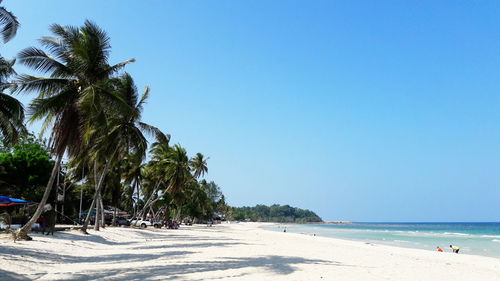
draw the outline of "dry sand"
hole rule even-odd
[[[267,231],[258,228],[259,224],[251,223],[217,225],[213,227],[200,226],[184,227],[178,230],[154,229],[110,228],[85,236],[75,232],[59,232],[53,237],[34,234],[34,242],[0,240],[0,280],[228,280],[367,280],[402,280],[477,281],[500,280],[500,259],[460,254],[456,254],[394,247],[297,234]]]

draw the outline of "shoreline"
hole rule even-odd
[[[378,244],[367,244],[363,242],[289,232],[281,232],[263,229],[262,226],[277,225],[276,223],[232,223],[208,227],[204,225],[182,226],[180,230],[117,228],[110,227],[89,236],[82,235],[75,231],[58,232],[54,237],[34,234],[31,242],[15,242],[0,239],[0,280],[92,280],[97,279],[120,280],[307,280],[480,280],[500,280],[500,259],[481,256],[446,253]]]
[[[473,255],[496,258],[500,258],[500,248],[498,248],[498,235],[494,233],[480,232],[467,232],[466,228],[470,225],[484,224],[490,227],[500,227],[500,223],[456,223],[465,225],[463,230],[447,229],[426,228],[426,225],[439,225],[443,223],[430,223],[417,223],[420,227],[407,229],[403,228],[399,228],[399,223],[358,223],[362,227],[357,227],[356,223],[349,225],[337,225],[330,227],[325,227],[321,224],[312,225],[306,224],[296,224],[278,223],[276,229],[271,225],[264,226],[264,229],[281,232],[286,226],[287,232],[296,233],[341,239],[350,241],[354,241],[412,249],[421,249],[433,252],[436,251],[436,246],[440,246],[446,252],[452,252],[448,245],[452,244],[460,246],[461,249],[460,254]],[[378,226],[386,224],[388,228]],[[405,223],[405,225],[412,225],[415,223]],[[452,223],[446,223],[447,226]]]
[[[362,243],[368,245],[381,246],[394,248],[394,252],[398,249],[406,249],[419,250],[429,252],[438,252],[435,250],[427,249],[415,247],[400,245],[393,245],[389,243],[371,242],[367,242],[360,239],[356,239],[354,238],[350,239],[341,237],[336,237],[326,236],[319,234],[312,234],[301,232],[291,232],[287,231],[286,234],[291,234],[302,235],[306,237],[315,237],[335,240],[339,240],[343,242],[349,242]],[[500,262],[500,257],[496,257],[483,255],[473,254],[460,252],[459,256],[460,255],[472,256],[486,258],[495,259]],[[272,226],[270,225],[262,225],[258,227],[262,230],[272,232],[279,232],[281,231],[265,229],[264,227]],[[446,251],[440,254],[455,254],[449,251]],[[280,223],[269,223],[272,224],[280,225]]]

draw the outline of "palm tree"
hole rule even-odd
[[[187,184],[192,178],[192,176],[190,172],[189,161],[186,150],[182,147],[177,144],[170,149],[164,162],[166,164],[165,169],[165,176],[169,183],[168,186],[167,191],[171,193],[174,201],[178,207],[178,213],[176,217],[180,220],[181,212],[181,208],[184,201],[184,197],[182,193]]]
[[[129,74],[125,74],[118,78],[112,79],[111,84],[113,88],[112,92],[122,103],[110,104],[104,107],[102,122],[98,124],[91,134],[95,139],[91,151],[98,157],[107,158],[96,187],[96,192],[90,210],[92,210],[102,187],[106,175],[113,163],[116,164],[117,156],[134,154],[139,159],[144,159],[147,148],[147,141],[143,133],[148,134],[157,138],[162,137],[163,133],[157,128],[140,121],[144,105],[149,95],[149,88],[147,88],[140,98],[132,78]],[[82,228],[82,232],[86,232],[90,218],[90,211]]]
[[[13,74],[15,74],[13,67],[15,60],[7,60],[0,56],[0,135],[3,139],[3,142],[9,144],[17,141],[21,133],[25,132],[23,121],[24,121],[24,109],[21,103],[16,99],[3,92],[11,86],[7,79]],[[4,43],[5,43],[12,39],[15,35],[19,26],[17,19],[13,14],[5,9],[5,7],[0,7],[0,24],[2,27],[0,31]],[[0,4],[4,1],[0,0]]]
[[[152,144],[150,152],[153,156],[153,159],[146,164],[136,168],[136,173],[141,175],[140,181],[135,181],[136,183],[135,189],[137,192],[137,198],[139,198],[139,187],[141,187],[141,192],[146,200],[139,211],[137,201],[135,205],[133,217],[144,217],[146,211],[155,201],[160,200],[158,192],[168,186],[168,179],[166,179],[164,171],[164,164],[161,160],[165,159],[171,148],[169,147],[170,135],[161,134],[156,136],[156,141]],[[165,195],[165,190],[161,193]]]
[[[102,97],[113,99],[113,94],[107,91],[110,77],[133,59],[111,66],[108,61],[110,50],[109,38],[104,31],[90,21],[86,21],[82,27],[64,26],[55,24],[50,27],[53,37],[42,37],[39,41],[41,45],[47,49],[48,53],[39,48],[33,47],[22,50],[18,55],[19,61],[26,66],[34,70],[50,74],[49,77],[37,77],[30,75],[22,75],[18,76],[16,91],[23,92],[35,92],[39,94],[29,106],[30,121],[44,120],[42,132],[52,126],[52,133],[50,137],[51,149],[56,158],[56,163],[46,187],[43,197],[30,221],[17,232],[16,237],[22,239],[31,239],[27,234],[41,213],[50,193],[63,156],[67,152],[69,156],[77,155],[82,146],[84,138],[93,120],[90,116],[98,115],[102,110]]]
[[[190,161],[190,166],[193,172],[194,178],[198,178],[208,172],[207,164],[207,160],[210,158],[205,158],[203,154],[199,153],[197,153],[195,157],[193,157]]]
[[[142,159],[139,160],[137,156],[133,156],[131,157],[124,157],[123,164],[123,169],[124,171],[122,175],[125,187],[124,194],[125,203],[130,209],[133,213],[134,218],[138,210],[137,209],[137,201],[139,198],[139,189],[143,179],[143,175],[142,170],[144,166],[142,163]]]
[[[180,192],[184,184],[188,181],[191,176],[190,171],[189,162],[186,150],[182,147],[180,145],[176,144],[169,150],[165,158],[162,162],[166,164],[164,172],[165,172],[165,176],[169,183],[167,190],[168,191],[175,194]]]

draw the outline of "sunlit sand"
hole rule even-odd
[[[116,228],[107,228],[99,232],[92,232],[89,237],[76,232],[57,232],[54,237],[35,234],[32,242],[14,242],[0,239],[0,280],[92,280],[96,279],[117,280],[450,280],[482,280],[500,280],[500,259],[477,256],[401,248],[299,234],[267,231],[260,229],[258,223],[219,224],[213,227],[201,225],[189,227],[183,226],[180,230]]]

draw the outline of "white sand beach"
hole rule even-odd
[[[21,241],[15,242],[4,239],[0,240],[0,280],[214,280],[420,280],[481,281],[500,280],[500,259],[460,254],[444,253],[371,244],[290,233],[275,232],[259,229],[259,223],[219,224],[213,227],[200,226],[184,227],[178,230],[154,229],[110,228],[85,236],[76,231],[66,232],[57,232],[54,237],[33,234],[34,241],[29,242]]]

